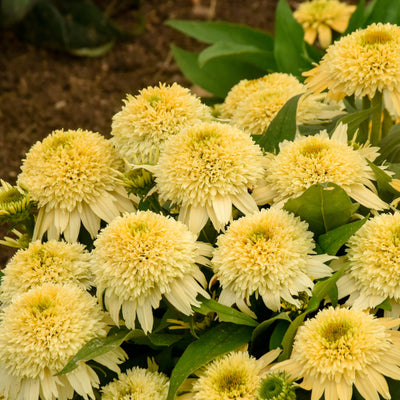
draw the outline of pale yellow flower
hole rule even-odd
[[[307,230],[308,224],[284,210],[273,207],[255,214],[243,217],[231,223],[225,234],[218,236],[217,245],[212,260],[212,267],[222,287],[219,302],[229,306],[235,303],[242,311],[254,316],[247,306],[250,302],[250,295],[261,296],[266,306],[275,312],[280,309],[281,299],[300,307],[300,301],[295,298],[301,291],[310,294],[313,287],[313,280],[331,275],[331,269],[323,263],[334,257],[323,255],[315,255],[314,247],[313,234]]]
[[[206,285],[205,278],[196,263],[209,265],[209,259],[204,256],[211,256],[212,247],[204,243],[197,242],[194,234],[190,232],[184,224],[176,221],[172,217],[167,217],[148,211],[119,216],[103,230],[95,242],[96,247],[93,252],[93,269],[95,273],[98,295],[101,299],[104,291],[104,303],[115,323],[119,323],[120,308],[126,325],[130,329],[135,329],[135,320],[137,316],[142,329],[146,332],[152,331],[153,321],[153,315],[152,310],[157,308],[163,295],[176,309],[187,315],[193,314],[191,306],[200,306],[199,301],[195,299],[198,294],[208,297],[207,292],[198,284]]]
[[[306,85],[311,91],[318,92],[328,89],[328,96],[333,99],[340,100],[347,96],[353,95],[358,98],[366,96],[372,99],[377,91],[383,92],[386,105],[390,112],[393,108],[400,115],[400,27],[391,24],[373,23],[365,29],[360,29],[340,39],[327,49],[326,53],[318,65],[313,69],[303,74],[307,76]]]
[[[388,298],[392,307],[392,312],[385,311],[385,316],[400,317],[400,212],[392,214],[382,214],[368,220],[347,242],[347,258],[350,262],[350,266],[344,275],[337,282],[340,298],[350,295],[346,303],[357,309],[365,310],[375,307]]]
[[[313,184],[320,183],[332,182],[340,186],[353,199],[368,208],[379,210],[389,207],[378,196],[372,182],[375,178],[372,170],[367,161],[373,161],[378,155],[376,147],[362,147],[355,149],[348,144],[347,133],[347,125],[339,124],[330,138],[325,130],[313,136],[297,136],[294,141],[283,141],[280,145],[280,151],[277,155],[267,154],[265,161],[265,178],[254,190],[253,195],[258,204],[278,203],[300,195]]]
[[[313,318],[308,320],[299,328],[294,341],[292,353],[289,359],[276,364],[272,368],[273,372],[283,370],[293,379],[303,379],[300,386],[307,390],[312,390],[312,400],[319,400],[324,393],[326,400],[352,400],[353,384],[365,400],[378,400],[379,394],[386,399],[390,399],[390,393],[384,375],[396,380],[400,379],[400,332],[390,329],[399,324],[399,320],[394,320],[383,318],[376,318],[372,315],[362,311],[344,308],[334,308],[330,307],[321,311]]]
[[[205,121],[211,120],[211,110],[201,103],[200,99],[185,88],[176,83],[169,85],[161,84],[157,87],[148,87],[140,91],[137,96],[128,95],[123,108],[113,117],[111,134],[114,136],[111,140],[123,158],[127,159],[131,163],[135,163],[135,157],[151,157],[155,150],[162,150],[166,140],[180,132],[183,128]]]
[[[169,379],[162,373],[157,372],[137,367],[135,367],[119,375],[118,379],[114,379],[113,381],[102,388],[102,400],[166,400],[169,386]]]
[[[337,0],[311,0],[300,3],[297,9],[293,14],[294,18],[301,24],[304,30],[304,40],[311,45],[315,42],[318,35],[318,40],[320,47],[325,48],[331,44],[332,40],[332,30],[337,32],[342,33],[346,30],[351,16],[357,7]]]
[[[262,155],[260,147],[254,143],[250,136],[237,128],[225,124],[215,123],[204,123],[186,129],[170,139],[160,157],[159,163],[154,170],[156,178],[158,192],[162,200],[168,200],[180,206],[179,220],[187,224],[190,230],[195,233],[199,233],[209,218],[217,231],[223,230],[225,226],[232,218],[232,205],[245,214],[258,211],[256,203],[248,192],[262,176]]]
[[[257,390],[261,381],[266,375],[270,367],[270,363],[279,355],[281,349],[275,349],[258,359],[254,358],[244,351],[234,351],[218,358],[199,370],[198,377],[193,383],[191,392],[181,397],[182,399],[205,400],[225,400],[229,399],[242,400],[256,400]]]
[[[30,289],[47,283],[62,284],[67,283],[74,284],[85,290],[90,288],[93,283],[93,276],[90,266],[90,255],[85,249],[83,245],[77,243],[71,244],[64,242],[58,242],[54,240],[42,244],[40,241],[31,242],[27,249],[22,249],[16,252],[3,270],[4,275],[2,278],[0,289],[0,301],[5,304],[10,303],[14,296],[26,292]]]
[[[75,391],[85,399],[96,399],[92,389],[99,386],[99,380],[93,369],[84,362],[80,362],[75,370],[60,376],[53,376],[62,370],[73,356],[91,339],[106,336],[106,324],[103,320],[104,314],[94,298],[86,292],[74,285],[60,285],[46,284],[15,297],[13,302],[5,309],[0,322],[0,391],[9,400],[63,400],[72,399]],[[126,355],[122,349],[118,348],[94,359],[114,371],[119,372],[118,364],[122,362]]]
[[[266,131],[271,122],[288,100],[296,95],[306,92],[306,87],[298,81],[298,79],[292,75],[284,73],[272,73],[261,78],[253,80],[242,80],[230,90],[224,102],[221,106],[222,112],[220,117],[229,119],[230,123],[250,134],[255,135],[261,135]],[[309,93],[300,97],[298,104],[296,119],[298,124],[313,124],[330,119],[342,113],[343,104],[327,101],[325,94],[313,94]]]
[[[32,199],[37,201],[39,209],[33,239],[41,239],[46,232],[48,239],[58,239],[62,233],[66,241],[74,243],[77,239],[82,224],[93,237],[97,236],[101,220],[108,222],[125,211],[133,211],[133,203],[128,199],[125,189],[116,183],[117,169],[122,168],[122,163],[110,142],[97,133],[81,130],[56,130],[41,142],[37,142],[29,151],[21,168],[22,171],[18,178],[18,183],[29,190]]]

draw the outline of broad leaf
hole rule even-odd
[[[348,128],[347,129],[348,138],[351,139],[356,131],[360,126],[361,122],[367,121],[372,114],[374,112],[375,108],[369,108],[364,110],[355,112],[350,114],[348,114],[342,117],[337,121],[337,126],[341,123],[343,124],[347,124]]]
[[[274,53],[276,61],[279,71],[292,74],[301,79],[303,72],[312,68],[312,61],[309,57],[306,51],[304,39],[304,32],[302,26],[294,19],[293,14],[286,0],[279,0],[276,11]]]
[[[291,320],[287,314],[287,313],[283,312],[269,319],[264,321],[261,323],[254,329],[251,340],[253,342],[260,336],[264,334],[264,333],[271,325],[277,321],[282,320],[286,321],[291,322]]]
[[[171,27],[196,39],[202,42],[211,44],[221,41],[243,44],[252,45],[264,50],[269,51],[273,50],[273,37],[267,33],[244,25],[225,22],[207,22],[197,21],[175,20],[170,20],[165,23]]]
[[[173,400],[179,388],[187,377],[199,368],[217,357],[232,351],[249,342],[253,330],[251,327],[226,323],[221,323],[203,334],[199,339],[188,346],[178,361],[171,374],[170,381],[170,385],[167,400]]]
[[[202,303],[200,307],[192,307],[197,312],[206,315],[210,312],[214,312],[218,314],[219,320],[225,322],[230,322],[239,325],[245,325],[254,327],[258,325],[257,321],[245,314],[231,307],[226,306],[215,301],[216,300],[202,298]]]
[[[295,137],[296,131],[296,116],[297,106],[301,93],[291,98],[282,108],[271,122],[266,132],[261,135],[253,135],[253,138],[258,145],[265,151],[279,153],[279,144],[284,140],[292,141]]]
[[[398,195],[399,195],[399,193],[395,188],[390,185],[391,180],[392,182],[392,177],[389,175],[383,170],[370,161],[368,159],[367,161],[369,165],[373,171],[375,176],[375,178],[380,188],[393,194]]]
[[[318,239],[318,244],[323,252],[330,255],[336,255],[339,250],[347,241],[352,235],[354,235],[368,219],[368,217],[341,226],[335,229],[331,230],[326,233],[319,236]]]
[[[185,76],[194,83],[222,99],[226,96],[230,89],[242,79],[254,79],[265,75],[265,71],[259,68],[237,60],[232,60],[228,57],[214,59],[209,61],[202,69],[198,62],[198,54],[187,51],[173,45],[171,47],[175,60]]]
[[[380,22],[385,23],[399,24],[400,8],[400,0],[379,0],[374,3],[369,16],[366,22],[366,25],[369,25],[375,22],[376,23]]]
[[[39,0],[2,0],[0,3],[0,16],[1,24],[7,27],[12,25],[20,21],[28,14],[38,1]]]
[[[109,336],[102,338],[95,338],[86,343],[68,363],[57,375],[62,375],[72,371],[79,366],[76,364],[80,361],[86,361],[95,359],[95,358],[119,347],[123,342],[135,337],[144,337],[145,335],[142,330],[129,330],[126,328],[120,328],[122,329],[114,330]]]
[[[379,144],[380,150],[380,155],[375,162],[380,163],[385,160],[389,162],[396,163],[400,163],[400,124],[395,124],[390,130],[387,136],[383,138]]]
[[[353,13],[349,21],[349,23],[344,35],[346,35],[354,31],[358,28],[363,27],[364,23],[366,19],[365,0],[360,0],[356,9]]]
[[[211,60],[220,57],[234,57],[235,59],[250,63],[266,71],[269,70],[276,70],[276,63],[272,51],[267,51],[252,45],[219,41],[203,50],[199,55],[198,61],[201,68],[202,67]]]
[[[318,235],[329,231],[347,223],[357,208],[358,206],[352,202],[346,192],[336,184],[330,182],[328,183],[319,183],[313,185],[309,188],[300,196],[294,199],[290,199],[285,203],[284,207],[287,211],[292,212],[298,216],[309,224],[309,229]]]

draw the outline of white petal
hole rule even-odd
[[[188,226],[189,230],[197,235],[198,235],[203,228],[206,224],[208,220],[208,216],[206,208],[203,206],[191,206],[188,210]]]
[[[64,232],[64,236],[67,242],[72,243],[77,242],[78,237],[80,230],[81,225],[81,221],[79,213],[77,209],[75,209],[70,213],[69,223],[65,229]]]
[[[258,208],[255,198],[246,191],[241,193],[237,195],[232,195],[231,198],[233,205],[240,211],[245,215],[257,212],[259,211]]]
[[[212,203],[213,208],[217,219],[220,225],[224,226],[231,220],[232,216],[232,202],[229,196],[222,196],[218,195],[213,198]]]
[[[389,205],[383,201],[375,194],[360,184],[355,184],[350,186],[351,192],[347,194],[349,194],[349,196],[359,203],[368,208],[376,210],[380,210],[387,209]]]
[[[143,305],[142,305],[137,308],[137,313],[138,319],[142,329],[145,333],[151,332],[153,325],[153,317],[152,308],[149,302],[145,301]]]

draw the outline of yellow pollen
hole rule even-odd
[[[312,157],[317,156],[324,150],[328,147],[324,144],[316,142],[306,142],[301,152],[303,156]]]
[[[161,101],[161,97],[157,94],[153,94],[148,97],[148,101],[150,105],[150,106],[154,107],[153,106]]]
[[[257,227],[257,228],[251,231],[249,235],[249,239],[254,243],[256,243],[260,241],[267,241],[271,238],[270,234],[266,229],[261,227]]]
[[[245,381],[243,375],[240,371],[229,371],[228,373],[222,376],[217,384],[220,391],[226,393],[235,393],[237,396],[237,393],[242,391],[245,386]]]
[[[334,322],[328,323],[328,325],[324,327],[323,326],[322,335],[325,338],[328,343],[332,344],[336,344],[343,338],[348,335],[352,328],[352,325],[347,321],[337,321],[339,322]]]
[[[378,30],[376,31],[366,31],[363,38],[362,39],[362,44],[365,45],[376,45],[385,44],[389,42],[393,39],[391,34],[389,32],[382,30],[383,31]]]
[[[149,229],[146,223],[144,222],[138,222],[136,221],[129,225],[130,232],[133,234],[138,233],[145,233],[149,231]]]

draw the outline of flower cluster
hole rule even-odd
[[[16,186],[0,181],[0,223],[8,224],[18,239],[6,238],[1,243],[19,248],[0,273],[0,399],[23,400],[119,399],[124,400],[292,400],[298,398],[352,400],[354,391],[365,400],[391,399],[391,380],[400,381],[400,228],[398,167],[399,127],[394,119],[400,112],[398,96],[400,28],[390,23],[374,23],[334,41],[315,68],[305,71],[305,85],[295,75],[271,67],[268,74],[255,79],[237,79],[222,102],[210,108],[183,86],[162,84],[128,95],[121,110],[113,117],[111,139],[87,130],[56,130],[32,146],[23,162]],[[328,27],[343,33],[354,7],[341,5],[337,0],[311,0],[293,15],[305,24],[306,40],[312,43],[318,33],[320,47],[327,47],[331,39]]]

